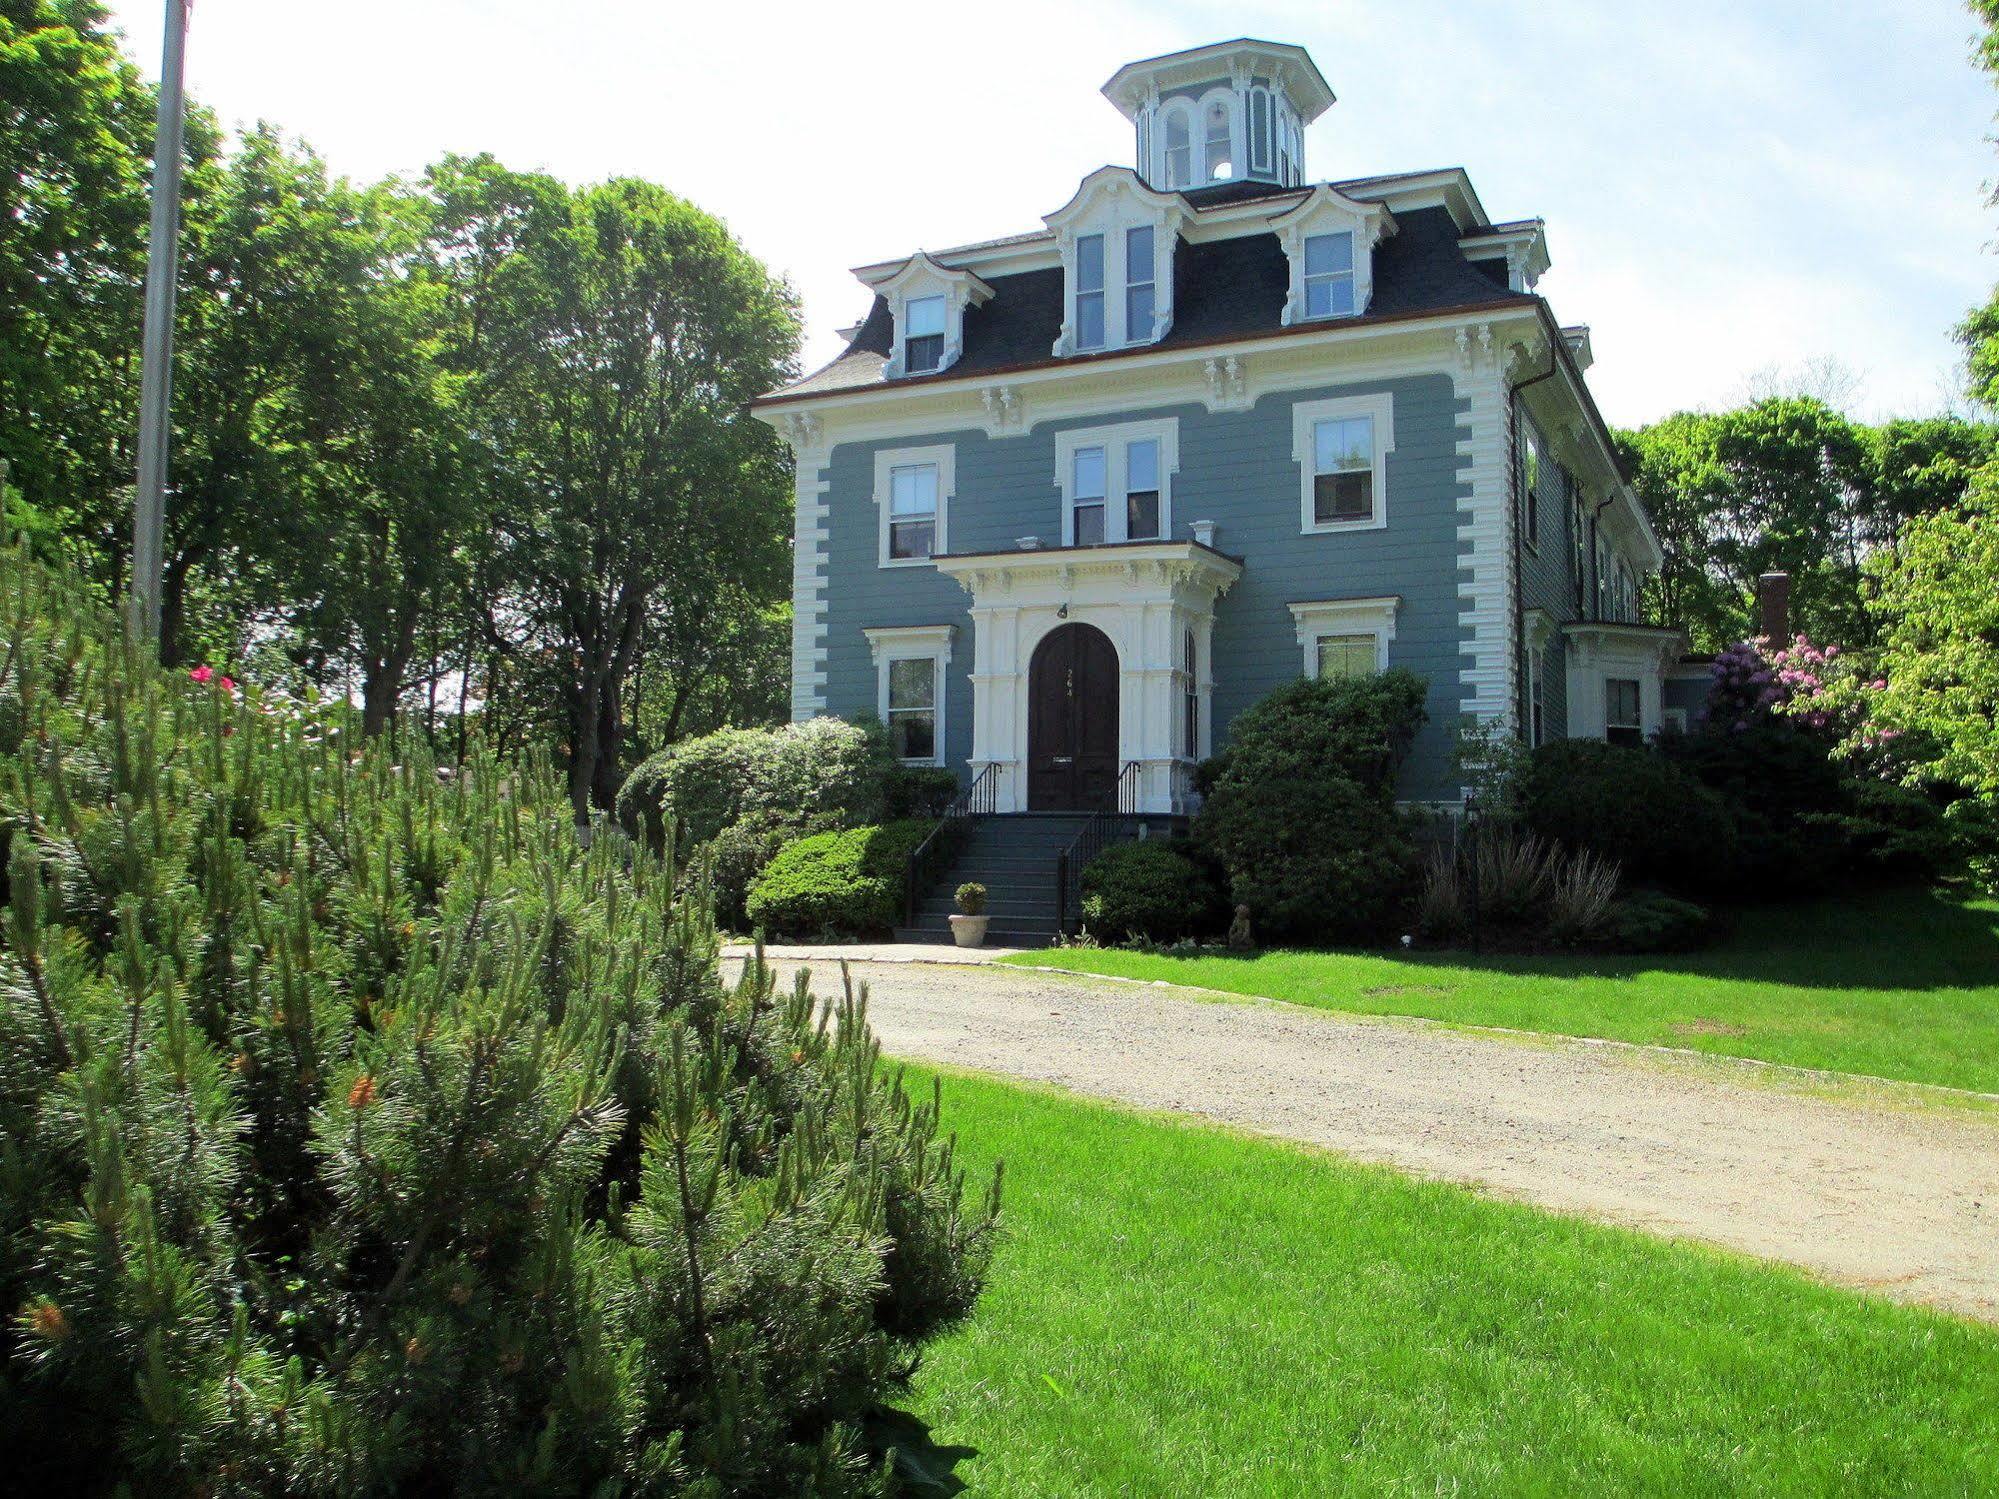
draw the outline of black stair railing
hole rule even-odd
[[[1074,935],[1081,923],[1081,880],[1083,872],[1105,845],[1118,822],[1137,813],[1138,803],[1140,761],[1125,762],[1119,776],[1113,801],[1116,812],[1100,810],[1093,813],[1069,845],[1057,858],[1055,875],[1058,930],[1065,936]]]
[[[944,860],[955,850],[959,837],[972,819],[995,814],[999,765],[989,764],[945,807],[936,826],[911,853],[907,862],[905,878],[905,925],[915,926],[919,904]]]

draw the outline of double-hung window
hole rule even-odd
[[[1538,437],[1532,428],[1523,423],[1521,432],[1519,473],[1520,499],[1520,522],[1525,543],[1529,549],[1539,552],[1539,493],[1543,464],[1543,457]]]
[[[908,373],[934,372],[941,367],[945,340],[945,298],[940,294],[909,299],[905,305],[904,369]]]
[[[890,505],[888,555],[891,560],[925,559],[932,555],[935,540],[938,491],[938,474],[935,464],[913,464],[892,468],[890,476]]]
[[[1386,460],[1394,445],[1392,399],[1384,395],[1299,403],[1294,408],[1294,454],[1301,472],[1301,530],[1309,532],[1380,528],[1386,524]]]
[[[1571,560],[1575,605],[1578,615],[1586,615],[1588,594],[1588,522],[1580,491],[1571,487],[1570,525],[1571,529]]]
[[[1605,737],[1610,743],[1642,748],[1643,738],[1640,698],[1640,683],[1634,679],[1608,678],[1605,682]]]
[[[937,663],[934,656],[890,660],[888,667],[887,725],[895,757],[906,762],[933,763],[937,756]]]
[[[1079,349],[1090,350],[1104,348],[1106,339],[1105,294],[1105,239],[1101,233],[1079,236],[1076,241],[1075,342]]]
[[[919,447],[877,450],[874,456],[874,493],[879,519],[879,563],[883,566],[921,566],[948,549],[948,510],[954,487],[955,451],[949,443]]]
[[[1166,539],[1171,527],[1170,483],[1177,466],[1177,422],[1169,419],[1058,433],[1056,483],[1063,493],[1065,505],[1064,544],[1080,546]]]
[[[1126,283],[1124,336],[1127,343],[1148,342],[1152,336],[1155,308],[1155,281],[1154,230],[1150,225],[1128,228],[1125,237],[1125,263]]]
[[[1107,539],[1106,516],[1108,473],[1107,449],[1100,445],[1076,449],[1073,458],[1073,488],[1070,511],[1073,544],[1078,546],[1101,544]]]
[[[1350,230],[1334,233],[1307,235],[1303,248],[1303,281],[1306,318],[1320,318],[1351,315],[1355,312],[1354,235]]]

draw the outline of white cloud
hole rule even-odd
[[[1730,398],[1750,372],[1832,354],[1868,376],[1856,404],[1867,415],[1932,407],[1956,356],[1949,329],[1990,287],[1991,88],[1966,62],[1970,21],[1956,0],[1706,0],[1467,5],[1455,0],[1271,0],[1255,5],[1013,2],[1003,9],[896,0],[866,5],[510,0],[358,0],[313,8],[272,0],[196,0],[189,77],[196,93],[233,123],[266,118],[309,140],[350,176],[415,170],[444,151],[482,151],[579,181],[629,173],[654,178],[726,218],[753,251],[794,280],[806,300],[809,364],[829,356],[867,299],[846,268],[872,259],[1031,228],[1095,165],[1130,156],[1130,129],[1095,91],[1123,61],[1243,33],[1297,41],[1311,48],[1342,100],[1310,134],[1311,167],[1322,177],[1463,163],[1495,216],[1545,216],[1556,266],[1542,286],[1564,320],[1591,322],[1600,361],[1591,379],[1611,420],[1626,424]],[[145,65],[158,51],[157,0],[113,0]]]

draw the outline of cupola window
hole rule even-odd
[[[1185,110],[1176,108],[1167,115],[1165,133],[1166,187],[1170,190],[1183,189],[1192,183],[1192,154],[1188,116]]]
[[[1209,103],[1205,112],[1205,157],[1206,179],[1209,183],[1226,181],[1233,176],[1233,157],[1231,137],[1231,112],[1228,103],[1217,98]]]

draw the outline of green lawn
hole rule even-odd
[[[1015,960],[1191,985],[1352,1012],[1421,1016],[1452,1022],[1665,1044],[1806,1066],[1999,1093],[1999,902],[1965,903],[1934,894],[1901,892],[1862,898],[1747,910],[1732,940],[1704,952],[1636,958],[1476,957],[1463,953],[1386,956],[1353,952],[1279,951],[1248,957],[1167,958],[1132,951],[1079,949],[1025,955]]]
[[[945,1079],[946,1113],[976,1174],[996,1155],[1007,1159],[1007,1236],[975,1316],[927,1351],[910,1404],[940,1446],[969,1445],[955,1472],[978,1494],[1002,1495],[1200,1495],[1673,1493],[1962,1494],[1999,1487],[1999,1332],[1821,1286],[1786,1270],[1478,1198],[1471,1193],[1228,1133],[953,1073]]]

